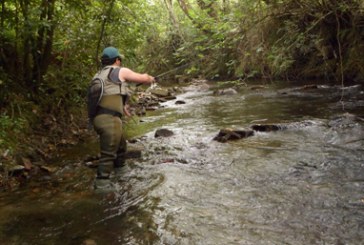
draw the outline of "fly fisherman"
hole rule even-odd
[[[108,47],[103,50],[101,60],[102,68],[94,76],[88,92],[89,119],[100,138],[100,149],[101,153],[97,173],[97,180],[109,179],[113,168],[122,167],[124,163],[124,159],[126,150],[126,141],[123,135],[122,128],[122,122],[121,117],[124,115],[128,116],[129,114],[126,108],[126,101],[128,96],[128,89],[127,87],[129,82],[148,84],[152,84],[155,80],[151,75],[137,73],[128,68],[122,67],[122,57],[116,48],[112,47]],[[98,187],[96,181],[96,189]]]

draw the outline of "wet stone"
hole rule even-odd
[[[23,165],[16,165],[14,166],[9,169],[8,170],[8,175],[10,176],[14,176],[22,174],[26,169]]]
[[[155,133],[155,138],[162,137],[169,137],[173,135],[174,135],[173,131],[169,130],[170,129],[160,128],[162,129],[157,129]]]
[[[97,244],[94,240],[90,239],[87,239],[83,241],[82,244],[83,245],[97,245]]]
[[[186,104],[186,102],[181,100],[177,100],[175,103],[176,105],[185,104]]]
[[[243,130],[225,129],[221,129],[217,136],[215,136],[213,140],[224,143],[225,142],[233,140],[237,140],[249,137],[254,135],[254,131],[253,130],[249,130],[241,129]]]
[[[174,100],[178,97],[174,96],[171,96],[173,95],[165,97],[163,98],[168,101],[169,100]]]
[[[152,94],[159,97],[165,97],[170,96],[170,93],[168,89],[160,88],[153,88],[155,89],[151,89],[150,92]]]
[[[352,127],[359,123],[363,123],[364,121],[364,119],[353,114],[348,113],[344,113],[344,114],[334,117],[328,124],[329,127],[334,128]]]
[[[147,112],[148,111],[153,111],[158,110],[158,107],[154,106],[155,107],[151,106],[149,106],[145,108]]]
[[[263,85],[254,85],[256,86],[252,86],[248,89],[253,90],[257,90],[266,89],[267,87]]]
[[[125,158],[128,159],[134,159],[141,158],[142,156],[142,150],[138,149],[134,149],[132,150],[128,150],[126,153]]]
[[[96,161],[88,161],[84,163],[86,164],[85,165],[88,167],[93,168],[97,168],[98,164],[98,162]]]
[[[252,125],[251,128],[255,131],[264,132],[268,132],[282,130],[282,126],[278,125],[270,124],[254,124],[256,125]]]
[[[238,93],[235,89],[231,88],[226,88],[228,89],[220,89],[214,92],[214,95],[234,95]]]
[[[305,121],[296,122],[288,123],[267,124],[255,124],[250,127],[255,131],[264,132],[269,132],[283,130],[295,129],[299,129],[312,126],[316,124],[314,122],[309,120],[305,120]],[[317,122],[316,125],[318,125]]]

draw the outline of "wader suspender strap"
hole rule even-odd
[[[104,83],[103,79],[99,78],[94,79],[97,80],[99,80],[101,85],[101,91],[97,102],[97,106],[99,104],[102,98],[104,91]]]
[[[119,78],[119,73],[120,69],[119,67],[117,68],[111,68],[110,73],[109,71],[108,77],[110,80],[116,84],[119,84],[119,91],[121,95],[122,93],[122,82]]]

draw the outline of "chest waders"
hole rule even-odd
[[[93,124],[95,130],[98,134],[100,138],[100,158],[97,173],[97,178],[108,179],[114,167],[121,167],[123,166],[126,149],[126,141],[123,135],[121,118],[123,113],[123,108],[124,104],[123,99],[128,96],[127,82],[119,80],[119,75],[120,67],[110,66],[106,66],[93,77],[91,84],[94,83],[94,90],[90,89],[89,92],[89,98],[93,96],[94,100],[93,102],[89,102],[89,117]],[[93,105],[94,107],[90,109]]]

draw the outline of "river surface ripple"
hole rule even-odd
[[[167,138],[154,138],[155,128],[149,131],[139,143],[145,148],[142,159],[128,160],[127,165],[114,179],[117,189],[112,198],[88,195],[83,198],[70,200],[66,203],[67,197],[62,196],[62,207],[69,206],[66,211],[54,210],[44,201],[36,201],[46,207],[47,217],[64,221],[40,223],[42,234],[36,237],[40,244],[62,244],[60,240],[65,239],[73,244],[88,238],[102,244],[262,244],[364,244],[364,125],[362,121],[341,120],[343,114],[347,112],[363,117],[363,88],[355,88],[354,92],[347,92],[338,87],[333,88],[324,86],[311,90],[299,91],[280,88],[272,84],[261,90],[240,89],[238,94],[226,96],[214,96],[210,90],[191,89],[177,98],[187,103],[176,105],[173,100],[165,103],[165,108],[145,118],[145,124],[159,121],[159,126],[173,131],[174,135]],[[255,132],[254,136],[245,139],[223,143],[212,141],[221,128],[246,129],[257,123],[281,123],[293,125],[285,130],[270,132]],[[353,97],[360,105],[353,106]]]

